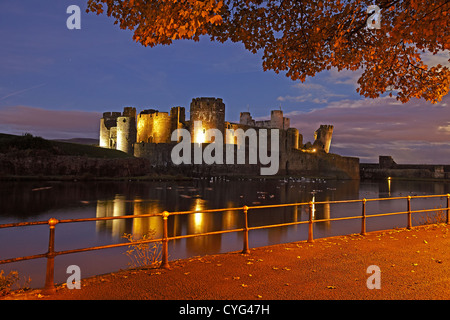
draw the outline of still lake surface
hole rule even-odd
[[[50,218],[65,219],[144,214],[168,211],[199,210],[258,205],[301,202],[364,199],[417,195],[450,194],[450,182],[404,181],[344,181],[311,179],[285,180],[208,180],[200,179],[191,181],[129,182],[49,182],[42,181],[24,182],[0,182],[0,224],[29,221],[42,221]],[[56,226],[55,250],[60,251],[129,241],[123,238],[124,232],[139,237],[151,229],[156,232],[155,237],[162,237],[162,217],[148,217],[148,218],[62,224]],[[125,253],[126,247],[59,256],[55,257],[55,282],[65,282],[68,276],[65,271],[69,265],[79,265],[82,278],[127,268],[130,261]],[[222,213],[200,213],[170,216],[168,222],[169,236],[197,233],[228,229],[242,228],[244,223],[242,211],[226,211]],[[0,260],[46,252],[48,244],[48,225],[0,229]],[[243,241],[242,232],[175,240],[169,243],[169,260],[241,250]],[[294,226],[252,230],[249,234],[249,248],[281,243],[307,240],[308,224]],[[271,209],[250,210],[248,216],[250,227],[296,221],[305,221],[309,218],[307,206]],[[42,287],[45,279],[46,258],[0,265],[0,271],[18,270],[21,277],[31,277],[30,287]],[[314,223],[314,238],[320,238],[361,232],[361,219]],[[361,203],[354,204],[314,205],[314,219],[319,219],[361,215]],[[406,215],[367,218],[367,232],[406,226]],[[367,214],[406,211],[406,199],[367,203]],[[446,198],[412,199],[412,210],[446,207]],[[422,224],[423,217],[413,214],[413,225]]]

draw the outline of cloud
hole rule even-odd
[[[305,95],[293,96],[288,95],[284,96],[279,96],[277,99],[277,101],[282,101],[280,102],[288,101],[297,102],[301,102],[312,101],[312,94],[303,94]]]
[[[0,132],[14,134],[22,134],[26,132],[46,138],[50,139],[79,137],[84,138],[98,138],[99,122],[101,117],[101,113],[95,112],[71,110],[49,110],[40,108],[25,106],[9,106],[0,108]]]
[[[311,102],[315,104],[325,104],[329,102],[329,98],[340,98],[347,97],[347,94],[336,93],[329,90],[328,88],[321,84],[308,82],[298,82],[291,86],[293,88],[301,93],[300,95],[292,95],[278,96],[276,101],[287,102],[285,101],[298,103],[307,102]]]
[[[421,57],[424,63],[429,66],[436,66],[439,64],[443,66],[445,66],[450,67],[450,61],[449,63],[450,56],[450,52],[449,50],[445,50],[436,54],[433,54],[429,52],[424,53]]]
[[[445,134],[446,134],[450,135],[450,122],[448,121],[446,125],[438,126],[437,130],[442,133]]]
[[[359,86],[357,82],[358,80],[361,76],[363,72],[363,70],[358,70],[354,71],[345,69],[340,71],[339,72],[337,68],[332,68],[325,74],[327,75],[326,80],[327,82],[335,84],[341,84],[352,85],[355,89]]]
[[[398,163],[448,163],[450,156],[450,107],[446,107],[450,101],[450,95],[446,95],[440,103],[433,105],[422,100],[414,99],[405,104],[399,104],[395,98],[386,97],[375,99],[345,100],[331,102],[325,108],[315,109],[309,112],[291,112],[284,115],[291,118],[291,126],[298,128],[304,137],[304,143],[313,140],[313,132],[322,124],[333,124],[334,128],[331,151],[338,154],[360,157],[362,162],[377,162],[379,155],[392,155]]]
[[[326,90],[326,89],[323,85],[315,83],[312,83],[300,82],[293,85],[294,88],[298,88],[304,90]]]

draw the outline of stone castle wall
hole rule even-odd
[[[344,157],[334,154],[305,152],[293,147],[290,143],[293,136],[286,132],[280,133],[280,140],[279,144],[280,148],[278,157],[279,165],[277,175],[296,176],[312,177],[312,176],[336,179],[359,179],[359,158]],[[258,160],[257,164],[253,164],[249,163],[249,151],[254,153],[256,149],[250,150],[251,148],[260,147],[258,142],[254,145],[249,144],[247,140],[245,147],[245,164],[238,164],[238,146],[234,144],[232,145],[234,152],[233,164],[226,164],[226,145],[224,145],[222,164],[209,165],[205,163],[187,165],[183,164],[179,165],[172,164],[171,153],[173,148],[176,144],[175,142],[158,144],[144,143],[137,143],[135,146],[135,156],[148,159],[152,167],[163,172],[168,171],[173,173],[175,172],[192,176],[212,176],[216,175],[237,176],[259,176],[261,167],[267,167],[270,165],[262,165]],[[194,150],[199,144],[191,144],[191,158],[193,164],[194,162]],[[208,144],[201,144],[202,154]],[[268,151],[271,152],[270,147],[270,141],[268,143]],[[270,130],[269,132],[268,142],[270,140]]]
[[[370,179],[386,179],[389,177],[393,178],[416,179],[450,179],[450,166],[448,165],[401,164],[396,163],[391,156],[379,156],[379,163],[360,163],[360,170],[361,178]]]
[[[102,147],[116,149],[117,125],[117,118],[121,116],[121,112],[105,112],[102,117],[100,121],[100,125],[99,146]]]
[[[109,148],[116,148],[140,158],[148,159],[152,166],[160,171],[169,170],[185,173],[193,172],[197,174],[252,175],[259,175],[261,165],[248,163],[242,164],[237,164],[237,150],[235,154],[235,164],[218,164],[174,165],[171,158],[171,152],[176,143],[171,141],[171,135],[174,130],[182,128],[189,130],[191,137],[191,154],[194,155],[194,149],[200,142],[203,149],[210,143],[214,141],[214,138],[208,139],[206,135],[208,129],[218,129],[223,135],[225,145],[234,145],[233,148],[237,148],[238,137],[235,131],[240,129],[246,132],[250,129],[255,130],[258,136],[261,129],[268,129],[268,143],[270,147],[270,129],[279,129],[279,166],[278,175],[328,176],[349,179],[359,179],[359,159],[343,157],[329,153],[333,130],[333,126],[323,124],[315,133],[315,139],[314,143],[303,144],[303,137],[296,128],[290,128],[290,119],[284,117],[281,110],[272,110],[270,120],[256,121],[252,118],[249,112],[241,112],[239,123],[225,122],[225,105],[221,99],[211,98],[194,98],[190,105],[190,118],[188,122],[185,118],[185,109],[181,107],[171,107],[170,114],[152,109],[144,110],[136,118],[136,112],[134,108],[125,108],[123,113],[104,113],[100,123],[100,145]],[[258,147],[258,140],[250,143],[247,137],[245,144],[247,162],[249,151],[252,147]],[[225,149],[223,163],[227,162]]]
[[[323,149],[326,153],[328,153],[330,149],[332,136],[333,132],[333,126],[331,125],[320,125],[319,129],[315,131],[315,141],[313,145],[317,148]]]
[[[167,112],[160,112],[156,111],[151,113],[140,113],[137,118],[137,126],[138,130],[137,135],[137,142],[158,143],[166,143],[170,142],[171,132],[172,134],[171,118]]]
[[[204,137],[206,130],[211,129],[218,129],[222,134],[224,133],[225,119],[225,105],[221,99],[211,98],[197,98],[192,100],[190,107],[190,121],[191,141],[195,143],[202,142],[212,142]],[[202,127],[200,128],[194,129],[195,121],[202,121]]]
[[[45,152],[41,153],[37,152],[33,154],[22,152],[22,154],[0,154],[0,176],[49,176],[53,177],[68,176],[73,176],[79,178],[118,177],[143,176],[147,175],[151,169],[150,163],[147,159],[129,158],[115,158],[111,159],[83,157],[79,156],[52,155]]]

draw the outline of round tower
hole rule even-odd
[[[122,116],[117,118],[117,149],[130,154],[134,154],[134,145],[136,141],[136,137],[137,133],[136,128],[136,109],[131,107],[125,107],[124,111]]]
[[[287,151],[293,148],[296,149],[300,148],[299,147],[299,133],[298,129],[294,128],[289,128],[287,131],[287,146],[286,151]]]
[[[195,143],[211,143],[206,138],[206,130],[211,129],[218,129],[224,135],[225,117],[225,105],[221,98],[196,98],[191,101],[190,109],[191,142]],[[202,123],[201,127],[195,127],[195,121],[201,121]]]

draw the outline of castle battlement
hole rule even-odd
[[[103,118],[116,118],[121,116],[123,114],[120,112],[104,112],[103,114]]]
[[[150,109],[152,110],[145,110],[142,112],[141,111],[138,115],[138,118],[148,118],[165,117],[169,117],[169,113],[167,112],[159,112],[161,111]],[[144,112],[145,111],[147,111],[147,112]]]
[[[162,157],[150,154],[168,149],[161,144],[170,145],[174,143],[171,139],[172,133],[177,129],[186,129],[190,131],[192,143],[212,143],[206,139],[206,131],[210,129],[218,129],[226,138],[225,144],[236,144],[236,140],[233,134],[226,135],[224,130],[233,130],[254,128],[258,132],[262,129],[280,129],[280,159],[288,159],[293,151],[312,154],[328,153],[330,149],[333,125],[322,125],[315,132],[315,142],[303,144],[303,137],[297,128],[290,127],[290,119],[284,116],[282,110],[272,110],[268,120],[255,120],[249,112],[240,112],[239,124],[225,121],[225,104],[221,98],[207,97],[193,98],[190,104],[190,119],[186,120],[184,107],[179,106],[170,108],[170,112],[162,112],[156,109],[146,109],[137,114],[135,107],[125,107],[122,112],[104,112],[100,122],[100,147],[117,149],[138,156],[144,155],[153,159],[158,159]],[[284,160],[287,172],[288,163],[296,160]]]
[[[136,115],[136,108],[132,107],[124,107],[124,109],[122,115],[124,117],[134,117],[135,119]]]
[[[258,174],[260,165],[245,164],[239,165],[222,165],[218,164],[208,165],[175,166],[171,161],[171,149],[178,143],[172,140],[172,133],[177,129],[187,129],[191,134],[192,147],[196,143],[202,143],[204,149],[211,141],[206,140],[206,132],[210,129],[218,129],[225,137],[224,145],[237,144],[235,133],[240,129],[244,131],[254,129],[258,136],[262,129],[279,129],[279,169],[278,174],[316,175],[358,179],[359,175],[359,159],[344,157],[329,153],[333,131],[333,125],[321,125],[315,132],[315,138],[314,142],[303,143],[303,137],[297,128],[290,127],[290,119],[284,116],[282,110],[271,110],[270,119],[262,120],[255,120],[249,112],[241,112],[239,123],[225,121],[225,105],[222,99],[210,97],[193,98],[189,108],[190,118],[186,119],[186,108],[178,106],[170,108],[170,112],[161,112],[156,109],[146,109],[137,114],[135,107],[125,107],[123,112],[104,112],[100,122],[100,146],[124,151],[138,157],[143,157],[149,160],[154,167],[163,168],[176,168],[180,173],[215,174],[235,175]],[[247,150],[251,147],[246,145]],[[269,130],[268,135],[273,131]]]

